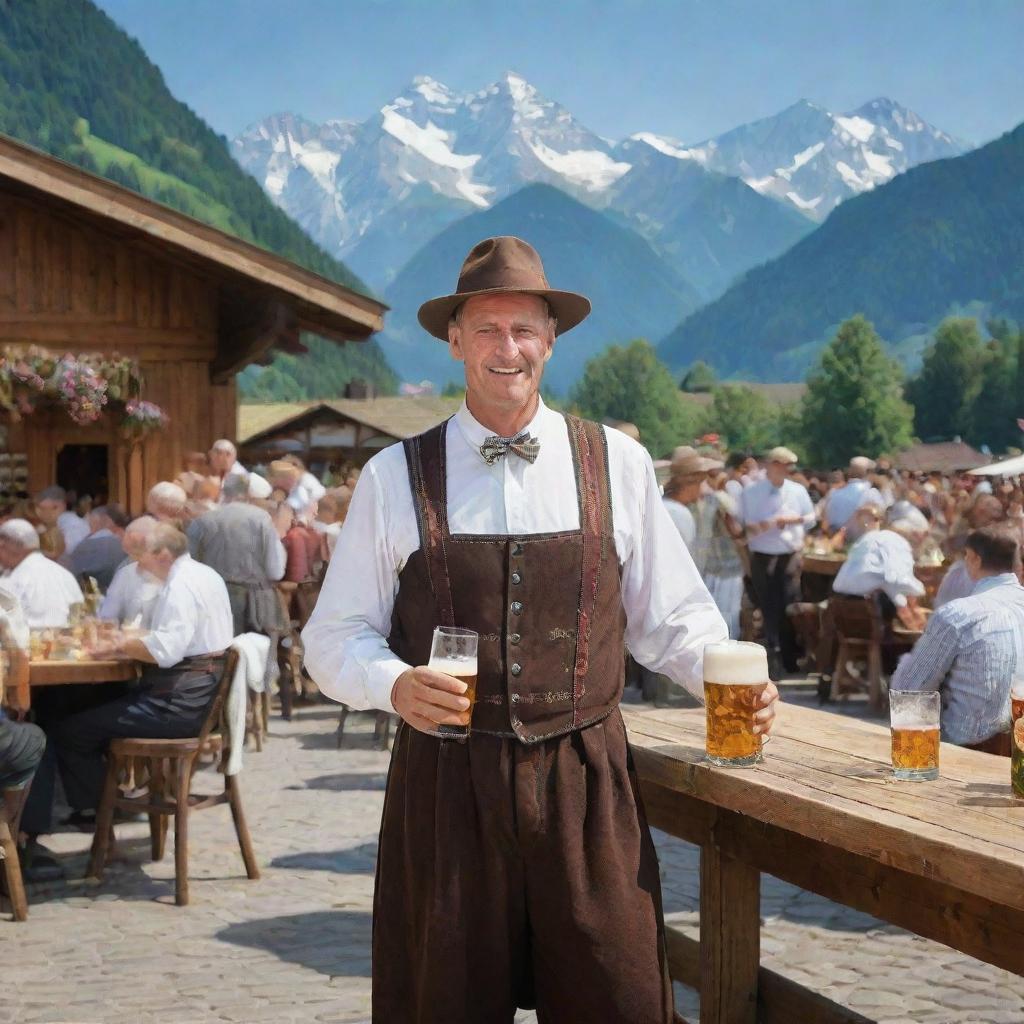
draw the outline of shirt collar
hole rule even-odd
[[[469,446],[477,451],[487,438],[494,436],[495,432],[482,425],[471,413],[464,399],[454,418],[456,424]],[[553,420],[562,423],[562,417],[548,408],[538,395],[538,406],[534,416],[520,433],[525,431],[543,443],[545,435],[550,435]]]
[[[1013,572],[984,577],[975,584],[972,594],[976,595],[981,594],[1000,586],[1019,586],[1020,584],[1016,575]]]

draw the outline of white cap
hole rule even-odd
[[[36,550],[40,547],[39,535],[35,527],[25,519],[15,518],[0,525],[0,537],[15,542],[23,548],[30,550]]]
[[[250,473],[248,477],[249,484],[248,493],[251,499],[263,500],[269,498],[274,491],[270,483],[260,475],[255,473]]]

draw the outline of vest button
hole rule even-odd
[[[519,663],[513,663],[510,668],[511,673],[515,676],[519,676],[521,674],[522,668]]]
[[[511,554],[513,557],[517,557],[521,556],[523,552],[523,548],[521,544],[517,543],[512,545]]]
[[[517,601],[513,601],[511,604],[511,610],[513,614],[519,614],[523,611],[523,606],[521,602]]]
[[[518,572],[513,572],[511,576],[511,582],[515,585],[521,584],[522,579],[522,575]]]
[[[516,645],[520,644],[521,638],[521,634],[513,632],[509,636],[509,640],[511,644]]]

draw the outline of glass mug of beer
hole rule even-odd
[[[755,643],[730,640],[708,644],[704,650],[704,689],[707,725],[706,734],[706,754],[708,762],[723,767],[748,767],[762,762],[762,735],[753,732],[760,698],[769,682],[767,653],[764,647]]]
[[[477,672],[478,634],[473,630],[456,627],[439,626],[435,628],[428,667],[435,670],[457,678],[466,684],[468,690],[462,695],[469,699],[471,716],[476,696]],[[470,735],[470,725],[442,725],[437,725],[437,734],[443,737],[464,738]]]
[[[939,775],[940,723],[940,694],[936,691],[921,692],[892,690],[889,694],[890,706],[893,774],[896,779],[907,781],[925,781],[937,779]]]

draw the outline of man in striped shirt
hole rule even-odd
[[[975,584],[971,595],[948,602],[931,616],[928,626],[912,652],[903,658],[890,683],[893,690],[938,690],[941,694],[941,727],[943,740],[996,753],[1009,753],[1010,691],[1013,676],[1024,672],[1024,590],[1016,574],[1020,557],[1018,540],[999,527],[991,526],[973,531],[967,538],[964,561]]]

